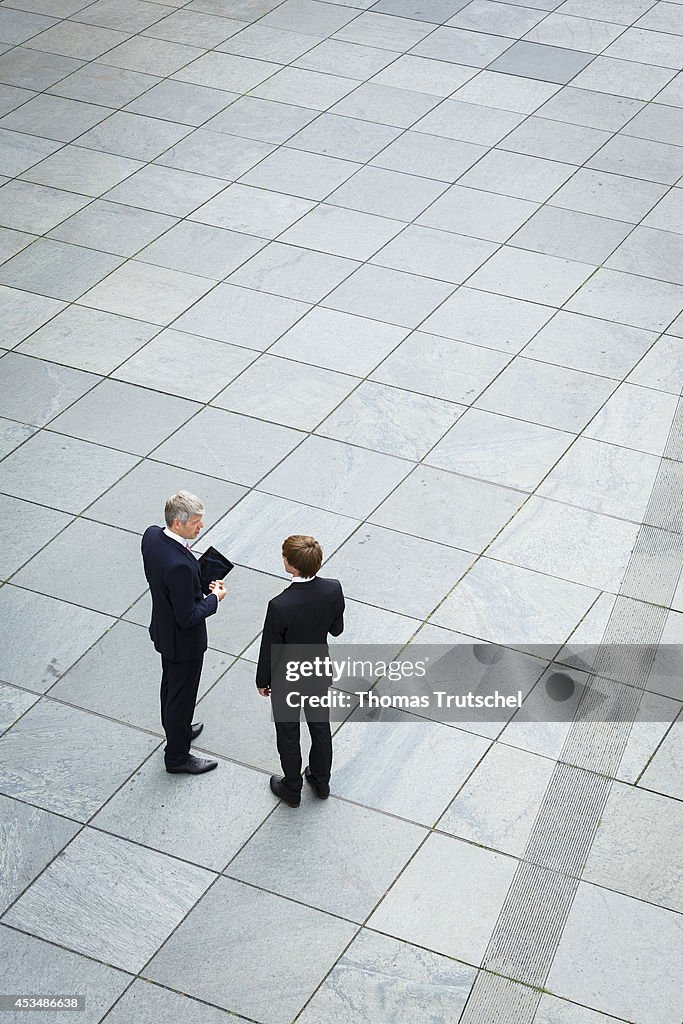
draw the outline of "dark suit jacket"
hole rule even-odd
[[[141,546],[145,574],[150,586],[152,601],[152,615],[149,632],[156,650],[171,661],[190,661],[199,658],[207,649],[206,617],[217,611],[218,599],[213,593],[204,599],[201,588],[199,565],[194,555],[180,544],[165,535],[161,526],[150,526],[144,533]]]
[[[339,636],[344,629],[343,614],[345,605],[342,587],[338,580],[316,577],[309,582],[292,584],[269,602],[265,619],[257,668],[256,683],[258,688],[271,687],[271,646],[286,644],[309,645],[315,646],[322,657],[328,653],[327,641],[328,635]]]

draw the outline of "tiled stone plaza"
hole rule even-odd
[[[673,0],[172,0],[0,0],[0,498],[3,525],[0,552],[0,975],[3,995],[85,995],[84,1011],[0,1011],[0,1021],[225,1024],[237,1019],[269,1024],[676,1024],[683,1020],[683,690],[676,644],[683,639],[683,416],[678,406],[683,380],[683,3]],[[345,642],[378,644],[393,657],[410,641],[460,645],[465,659],[482,641],[496,643],[527,682],[523,709],[494,727],[398,713],[337,724],[331,800],[321,803],[307,790],[297,811],[277,802],[267,781],[279,768],[268,704],[255,693],[254,665],[266,602],[284,587],[279,544],[290,533],[314,533],[327,553],[323,574],[341,578],[347,595]],[[203,497],[207,527],[196,548],[212,543],[237,563],[219,614],[212,618],[197,715],[206,725],[197,750],[219,758],[219,770],[197,778],[164,773],[158,702],[160,663],[148,638],[149,606],[139,552],[140,534],[179,487]],[[652,675],[629,661],[614,685],[639,699],[628,722],[544,722],[529,711],[549,676],[535,645],[618,644],[667,644]]]

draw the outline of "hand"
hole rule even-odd
[[[261,696],[265,697],[269,697],[271,693],[271,691],[270,687],[259,687],[258,692]]]
[[[226,590],[224,586],[223,581],[212,581],[209,585],[210,590],[217,598],[220,603],[226,595]]]

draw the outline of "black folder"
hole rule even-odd
[[[234,565],[214,547],[210,546],[206,550],[198,559],[201,583],[203,593],[208,595],[210,592],[209,585],[212,581],[221,580],[234,568]]]

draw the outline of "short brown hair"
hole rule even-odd
[[[305,577],[311,577],[316,575],[322,565],[323,553],[321,546],[312,536],[302,535],[292,535],[285,539],[282,546],[282,553],[289,564],[296,569]]]

